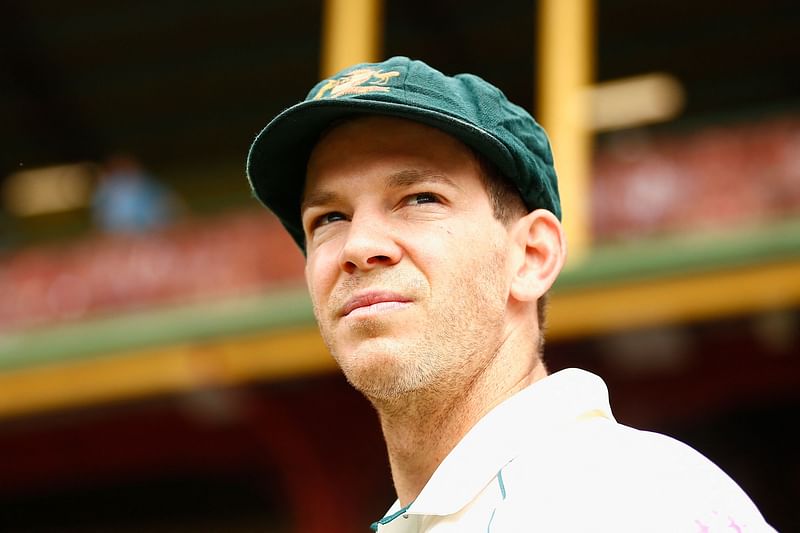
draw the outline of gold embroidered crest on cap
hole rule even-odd
[[[386,86],[391,79],[400,75],[399,71],[391,71],[385,72],[377,69],[366,68],[353,70],[341,78],[328,80],[320,89],[315,96],[314,101],[324,97],[333,98],[346,95],[363,94],[373,92],[387,92],[391,89]]]

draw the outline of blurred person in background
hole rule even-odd
[[[134,233],[150,231],[165,226],[176,219],[181,209],[181,202],[171,190],[144,170],[138,159],[128,154],[115,154],[108,158],[100,172],[99,181],[92,199],[93,220],[98,228],[108,233]]]
[[[305,275],[322,337],[347,378],[377,409],[387,447],[397,500],[372,527],[377,532],[482,532],[563,531],[666,532],[773,531],[750,499],[732,479],[699,452],[667,436],[633,429],[614,420],[605,384],[599,376],[575,368],[549,374],[543,356],[546,295],[565,263],[566,249],[556,175],[547,135],[526,111],[508,101],[499,89],[470,74],[449,77],[421,62],[397,56],[381,63],[356,65],[314,86],[305,100],[277,115],[255,139],[248,157],[248,178],[257,197],[275,213],[306,255]]]

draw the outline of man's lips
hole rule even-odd
[[[349,299],[341,309],[340,314],[343,317],[358,309],[364,308],[382,303],[390,304],[392,303],[401,304],[410,303],[412,299],[390,291],[371,291],[358,294]]]

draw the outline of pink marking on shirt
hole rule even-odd
[[[734,529],[738,533],[742,533],[742,530],[740,526],[730,517],[728,517],[730,522],[728,526],[732,529]]]

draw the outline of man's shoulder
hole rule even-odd
[[[636,530],[666,531],[684,525],[698,528],[719,521],[750,525],[752,531],[769,530],[756,507],[740,487],[716,465],[692,447],[666,435],[634,429],[605,419],[599,419],[576,424],[559,433],[535,453],[520,455],[503,470],[508,498],[509,516],[523,509],[530,510],[532,520],[542,520],[542,526],[554,527],[553,520],[561,520],[565,530],[576,530],[566,525],[594,527],[602,523],[621,531]],[[538,508],[539,516],[532,510]]]
[[[574,424],[552,434],[545,440],[537,442],[534,453],[524,452],[508,465],[508,470],[523,479],[544,481],[548,475],[557,478],[581,477],[587,482],[606,485],[609,479],[624,479],[646,485],[656,479],[663,488],[664,477],[673,478],[691,474],[704,474],[707,480],[714,480],[718,477],[728,477],[713,462],[691,447],[667,435],[635,429],[606,419],[598,419]],[[533,477],[529,475],[534,470],[539,473]]]

